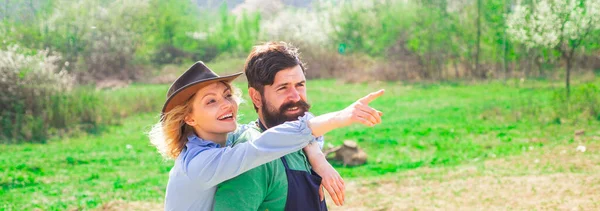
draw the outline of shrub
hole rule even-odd
[[[593,83],[588,83],[578,86],[576,86],[568,97],[564,95],[564,90],[557,91],[554,95],[553,101],[554,103],[553,108],[557,118],[571,118],[577,120],[581,120],[585,119],[592,120],[596,120],[600,121],[600,87],[592,82]]]
[[[23,49],[16,46],[12,46],[5,50],[0,50],[0,89],[4,91],[0,97],[0,107],[7,108],[2,110],[0,128],[1,132],[0,139],[44,139],[46,136],[48,118],[53,115],[52,111],[47,110],[48,104],[54,100],[54,96],[62,93],[69,92],[73,86],[74,78],[57,64],[61,60],[59,56],[50,54],[48,51],[41,51],[37,52]]]
[[[228,11],[226,4],[222,4],[218,12],[206,12],[213,16],[202,20],[201,25],[207,26],[197,30],[187,32],[194,40],[200,48],[204,48],[204,53],[200,60],[209,61],[222,54],[230,55],[234,57],[246,56],[247,54],[256,43],[260,36],[261,16],[258,12],[247,11],[243,10],[237,14],[233,14]]]
[[[159,109],[164,96],[158,89],[164,90],[164,87],[130,90],[100,91],[88,86],[74,88],[74,77],[58,65],[60,57],[47,51],[41,51],[37,52],[13,46],[5,50],[0,50],[0,89],[4,90],[0,96],[0,107],[4,108],[0,112],[0,143],[40,142],[44,142],[52,136],[82,131],[95,133],[105,125],[119,123],[121,118],[134,113],[154,111]]]
[[[95,133],[107,125],[119,123],[121,118],[136,113],[154,111],[159,110],[164,98],[164,91],[167,87],[136,87],[132,89],[108,90],[97,90],[90,86],[74,87],[75,81],[73,75],[68,73],[60,64],[61,58],[56,54],[52,54],[48,50],[40,51],[34,51],[12,46],[5,50],[0,50],[0,87],[3,91],[0,96],[0,143],[44,142],[53,136],[59,136],[80,131]]]
[[[76,73],[78,79],[84,82],[92,82],[97,79],[111,78],[134,79],[138,75],[135,66],[136,51],[141,42],[139,33],[143,28],[137,24],[148,7],[148,1],[116,1],[102,2],[87,0],[73,2],[60,0],[55,3],[61,7],[55,7],[52,14],[47,20],[42,22],[43,34],[47,46],[65,56],[65,60],[73,64],[69,69]]]
[[[402,32],[401,30],[408,28],[414,17],[412,8],[408,7],[408,3],[402,3],[398,1],[344,1],[336,5],[331,6],[330,20],[334,26],[330,34],[331,38],[343,53],[363,52],[371,56],[384,56],[387,49],[396,42]]]

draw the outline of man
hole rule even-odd
[[[301,150],[251,170],[219,185],[216,192],[214,210],[327,210],[324,200],[319,197],[321,178],[312,171],[310,164],[305,153]],[[247,130],[235,135],[240,142],[230,143],[234,145],[257,136],[268,128],[281,124],[287,121],[296,120],[309,110],[310,106],[307,102],[306,89],[306,81],[304,68],[298,57],[297,49],[285,43],[270,42],[260,46],[256,46],[246,60],[245,71],[249,87],[249,94],[255,109],[258,113],[259,119],[249,126]],[[381,113],[371,108],[369,112],[365,112],[365,118],[376,124],[381,122]],[[334,192],[343,193],[343,185],[337,187],[334,182],[329,188]],[[381,91],[370,97],[375,98],[384,92]],[[332,196],[343,201],[343,196]],[[359,100],[356,106],[365,106]],[[335,204],[341,204],[340,200]],[[325,159],[322,153],[321,158]]]

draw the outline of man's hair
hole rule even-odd
[[[279,71],[300,65],[301,69],[305,74],[305,68],[299,58],[298,49],[290,44],[283,42],[267,42],[265,44],[254,46],[245,63],[244,71],[248,82],[248,86],[258,90],[262,95],[264,92],[264,86],[273,84],[275,76]]]

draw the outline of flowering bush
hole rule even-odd
[[[600,28],[600,0],[589,0],[582,4],[576,0],[537,0],[534,7],[518,3],[515,7],[514,12],[507,17],[508,26],[507,31],[514,39],[523,43],[529,47],[542,46],[551,48],[560,44],[561,41],[573,40],[577,40],[585,36],[592,30]]]
[[[63,6],[57,7],[49,18],[41,24],[46,29],[51,45],[65,56],[65,60],[75,64],[71,66],[83,82],[92,82],[97,79],[111,78],[128,79],[135,79],[136,74],[134,64],[135,55],[140,37],[138,32],[145,26],[136,25],[144,16],[144,12],[148,7],[148,1],[115,1],[100,3],[96,1],[83,0],[85,1],[58,1],[57,4]]]
[[[529,48],[540,47],[555,49],[559,51],[561,56],[566,63],[566,84],[567,96],[570,92],[570,73],[573,66],[573,59],[577,49],[589,38],[590,33],[596,30],[600,30],[600,0],[590,0],[582,2],[577,0],[537,0],[528,5],[524,5],[519,2],[515,9],[514,13],[508,16],[507,21],[508,26],[507,31],[515,41],[523,43]]]
[[[70,91],[74,83],[74,77],[59,66],[60,57],[51,53],[47,50],[35,52],[15,46],[11,46],[6,50],[0,50],[0,89],[4,91],[0,96],[0,107],[4,108],[1,112],[0,125],[1,134],[0,139],[33,138],[40,133],[44,133],[45,125],[44,119],[52,115],[46,108],[54,95]]]
[[[0,98],[0,107],[11,107],[17,102],[23,101],[27,105],[32,108],[36,106],[36,98],[43,98],[50,95],[61,92],[68,91],[72,88],[74,81],[72,76],[59,66],[60,56],[51,54],[47,50],[26,54],[22,54],[28,50],[19,48],[18,46],[12,46],[5,50],[0,50],[0,89],[4,91]]]
[[[262,36],[267,40],[278,40],[293,41],[301,43],[305,45],[325,47],[328,46],[333,47],[329,38],[329,35],[332,31],[331,23],[329,20],[329,16],[333,11],[325,11],[328,9],[327,4],[323,4],[311,11],[305,8],[285,9],[273,14],[270,18],[263,20],[261,27]]]

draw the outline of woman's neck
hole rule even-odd
[[[197,136],[204,140],[213,142],[218,144],[222,146],[220,147],[224,147],[226,145],[227,133],[212,133],[206,132],[196,129],[195,131]]]

